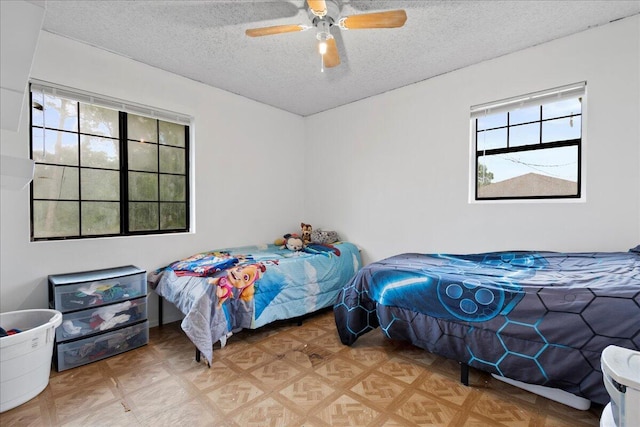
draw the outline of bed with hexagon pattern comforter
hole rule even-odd
[[[640,246],[627,252],[587,253],[565,253],[524,251],[458,255],[409,253],[395,256],[367,265],[343,288],[334,307],[337,328],[343,344],[351,345],[362,335],[379,326],[389,338],[406,340],[419,347],[478,369],[526,383],[557,388],[600,404],[609,402],[600,371],[600,355],[606,346],[613,345],[640,350]]]

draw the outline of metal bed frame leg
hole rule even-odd
[[[163,325],[163,300],[162,296],[158,295],[158,307],[159,323],[159,327],[162,327]]]
[[[200,350],[196,347],[195,360],[199,363],[201,359],[201,354]],[[211,368],[211,365],[208,360],[207,363],[207,367],[210,368]]]
[[[461,375],[460,380],[465,386],[469,386],[469,365],[463,362],[458,362],[460,363],[461,371]]]

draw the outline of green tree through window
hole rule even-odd
[[[492,181],[494,177],[492,172],[488,171],[487,166],[481,163],[478,163],[477,180],[477,182],[479,186],[486,185],[490,184]]]
[[[40,240],[176,232],[189,230],[188,177],[188,156],[189,130],[188,126],[103,107],[32,89],[31,124],[31,155],[36,164],[31,194],[32,240]]]

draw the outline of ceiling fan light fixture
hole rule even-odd
[[[326,41],[323,40],[319,42],[318,47],[318,48],[320,55],[325,55],[327,51],[327,45]]]
[[[333,38],[330,32],[330,24],[325,20],[321,20],[316,24],[317,30],[316,38],[319,42],[318,44],[318,48],[320,55],[325,55],[328,48],[327,44],[327,40]]]

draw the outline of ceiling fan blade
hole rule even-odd
[[[325,67],[328,68],[334,67],[340,65],[340,59],[335,39],[331,38],[326,40],[327,46],[327,52],[323,56],[323,62]]]
[[[339,23],[339,26],[344,29],[361,29],[384,28],[393,28],[402,27],[406,21],[407,17],[405,10],[392,10],[394,11],[389,11],[373,13],[353,15],[342,18]]]
[[[327,12],[327,8],[325,0],[307,0],[307,3],[310,9],[314,15],[321,17],[325,16]]]
[[[247,29],[245,32],[246,36],[255,37],[279,34],[293,32],[297,32],[306,30],[310,28],[309,26],[297,25],[276,25],[278,26],[263,27],[259,28]]]

